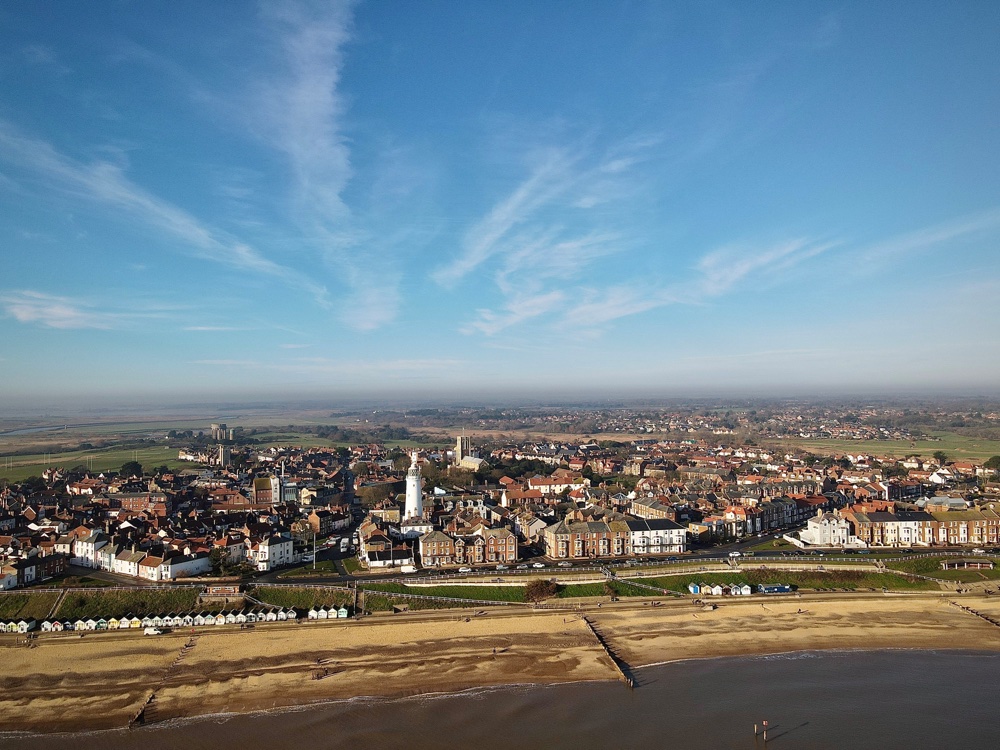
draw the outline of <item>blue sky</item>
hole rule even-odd
[[[862,390],[995,389],[1000,381],[1000,4],[986,3],[893,3],[393,2],[330,3],[14,2],[0,5],[0,369],[8,402],[65,396],[128,399],[540,392],[601,395]]]

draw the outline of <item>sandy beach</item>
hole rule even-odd
[[[912,648],[1000,650],[1000,628],[949,603],[955,598],[938,595],[837,594],[782,598],[724,599],[711,611],[686,599],[661,603],[632,602],[566,611],[492,610],[478,616],[468,610],[377,616],[358,622],[259,626],[251,631],[220,627],[153,637],[130,633],[40,636],[30,650],[6,636],[1,645],[5,668],[0,679],[0,730],[65,731],[126,726],[154,693],[144,717],[148,723],[209,713],[244,712],[361,696],[393,697],[500,685],[618,679],[619,672],[580,614],[586,614],[630,668],[682,659],[837,648]],[[1000,600],[964,595],[961,604],[1000,617]]]

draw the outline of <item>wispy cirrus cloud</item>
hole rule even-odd
[[[99,306],[90,301],[55,295],[33,290],[18,290],[0,293],[0,305],[6,314],[21,323],[57,329],[113,329],[125,327],[138,321],[166,317],[171,311],[171,307],[146,304],[129,305],[127,310]]]
[[[293,218],[307,243],[314,247],[347,290],[340,303],[341,319],[356,330],[373,330],[394,320],[399,306],[399,273],[386,238],[373,236],[344,199],[344,192],[354,176],[348,139],[343,130],[343,120],[347,107],[340,85],[345,48],[352,38],[354,2],[319,4],[286,2],[263,6],[262,16],[271,29],[278,48],[276,72],[261,84],[249,119],[267,144],[285,157],[291,179],[290,190]]]
[[[83,163],[60,153],[48,143],[21,134],[8,123],[0,121],[0,158],[14,163],[31,174],[43,186],[75,199],[89,202],[125,213],[148,228],[157,230],[184,242],[189,253],[203,259],[225,264],[237,270],[276,278],[288,286],[311,293],[318,301],[325,302],[326,289],[301,272],[273,261],[245,243],[200,221],[179,207],[150,193],[130,180],[119,165],[103,161]]]
[[[965,216],[953,220],[918,229],[863,247],[860,251],[865,263],[889,262],[910,254],[926,250],[932,247],[964,238],[977,236],[1000,229],[1000,207]]]
[[[594,209],[602,204],[626,202],[635,192],[638,168],[650,159],[650,149],[660,142],[655,138],[627,138],[603,150],[584,143],[571,147],[552,147],[533,149],[527,175],[465,232],[459,254],[433,272],[431,277],[439,284],[450,289],[474,274],[490,273],[504,301],[499,310],[479,309],[476,318],[462,328],[465,332],[496,333],[529,320],[557,316],[581,291],[577,280],[592,270],[593,263],[628,249],[632,240],[619,215]]]

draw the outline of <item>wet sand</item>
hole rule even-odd
[[[394,697],[500,685],[617,679],[619,673],[578,612],[504,609],[477,616],[468,610],[371,617],[361,622],[260,625],[253,629],[211,628],[153,637],[130,633],[41,635],[33,649],[15,645],[12,635],[0,641],[4,669],[0,679],[0,729],[44,732],[125,727],[154,693],[144,715],[147,723],[211,713],[245,712],[361,696]],[[936,595],[840,595],[716,600],[718,609],[707,611],[688,599],[664,602],[661,607],[635,602],[584,608],[610,645],[632,667],[682,659],[837,648],[911,648],[1000,650],[1000,628],[949,604],[953,598]],[[978,610],[1000,612],[1000,600],[964,595],[959,601]]]

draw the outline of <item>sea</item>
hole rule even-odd
[[[621,748],[668,750],[895,750],[1000,749],[1000,654],[994,652],[890,650],[805,652],[773,656],[691,660],[637,669],[634,690],[619,682],[591,682],[544,686],[525,685],[401,699],[358,699],[257,714],[202,717],[136,729],[61,735],[0,735],[0,747],[24,750],[157,750],[161,748],[184,750],[364,748],[370,750],[461,748],[466,750],[603,750]],[[761,734],[767,721],[767,740]]]

